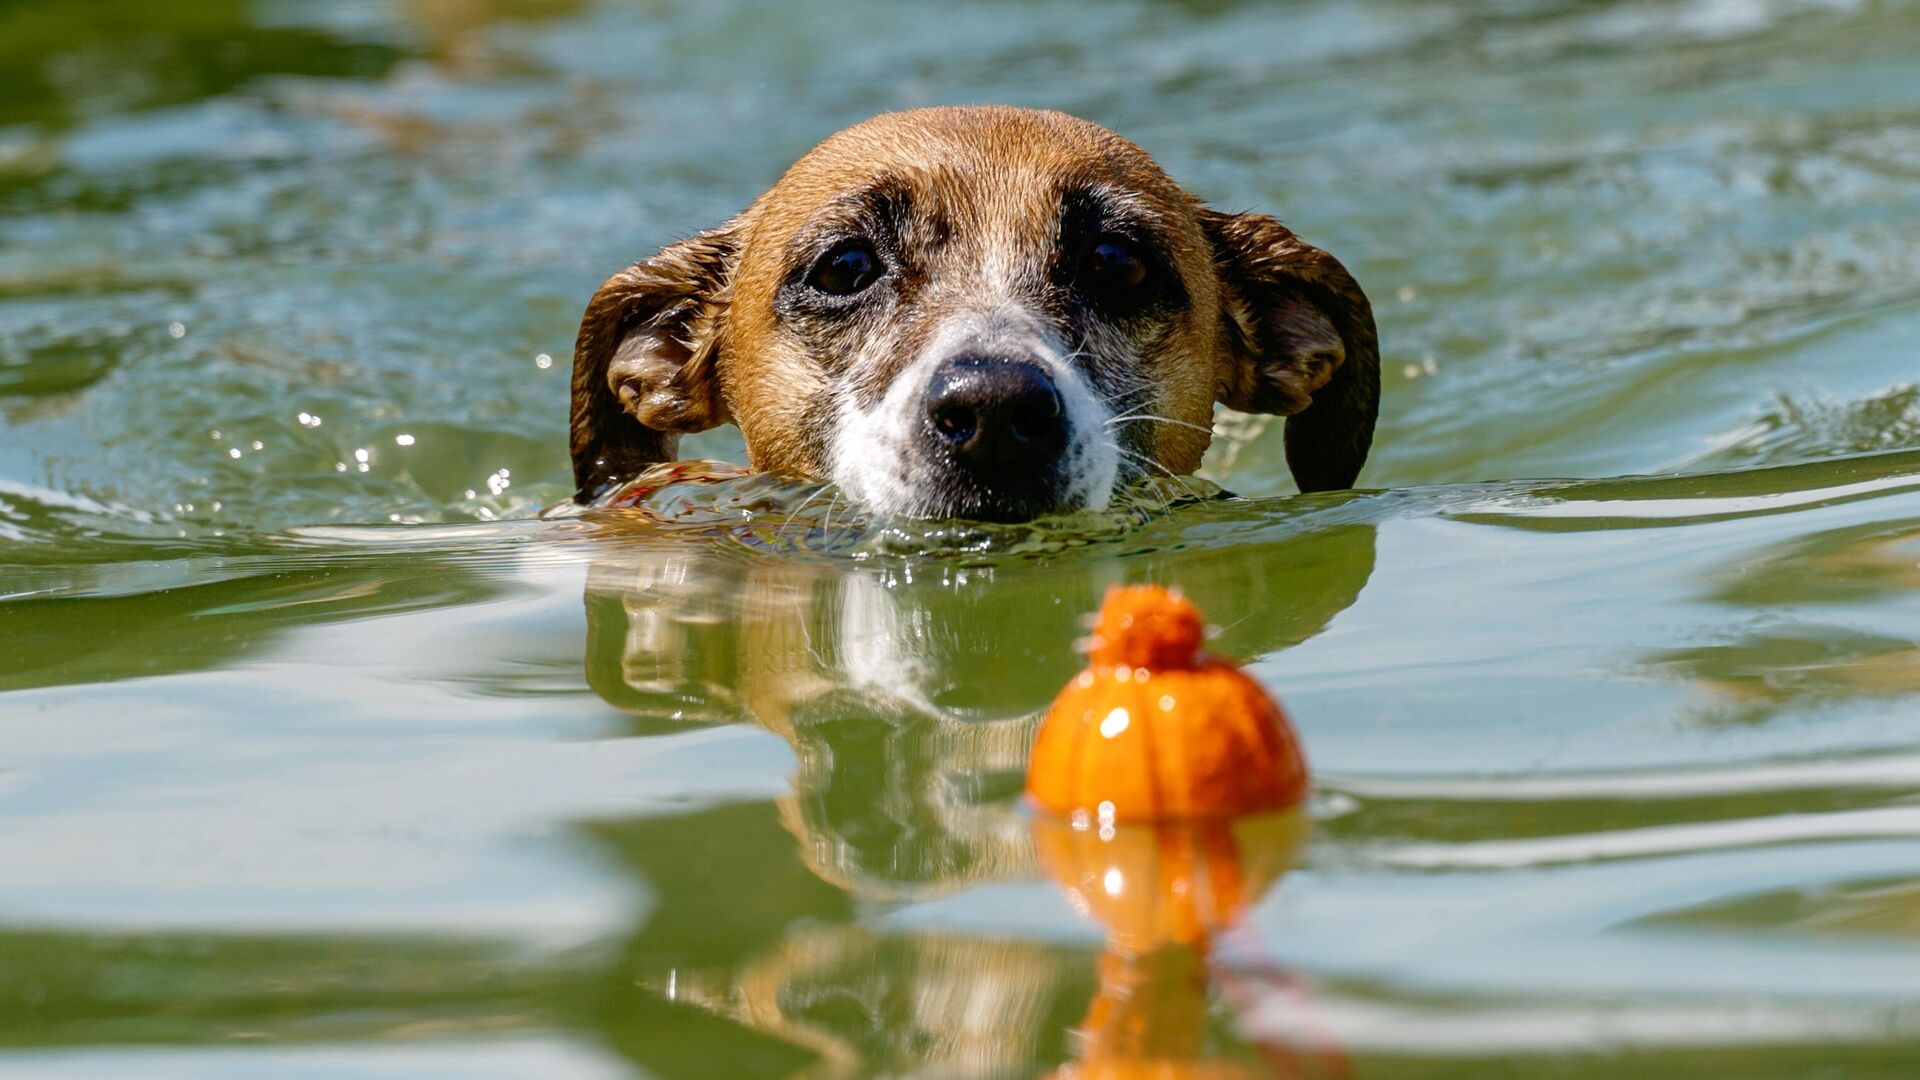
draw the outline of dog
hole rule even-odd
[[[774,186],[728,223],[679,241],[606,280],[586,307],[574,353],[570,443],[579,503],[590,503],[644,468],[674,459],[680,435],[734,422],[742,430],[751,469],[833,482],[847,498],[884,517],[1010,521],[1106,505],[1117,489],[1145,475],[1193,473],[1212,439],[1213,405],[1284,417],[1287,464],[1302,492],[1352,487],[1371,445],[1379,394],[1377,333],[1368,299],[1344,266],[1269,216],[1212,211],[1173,182],[1143,150],[1104,127],[1057,112],[985,105],[886,113],[833,135],[795,162]]]

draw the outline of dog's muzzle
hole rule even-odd
[[[1063,461],[1071,438],[1070,425],[1058,386],[1043,368],[1029,361],[964,355],[943,362],[933,374],[923,398],[922,442],[932,463],[939,501],[952,507],[956,516],[999,521],[1024,520],[1058,507],[1065,487]]]

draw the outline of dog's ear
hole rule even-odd
[[[1201,216],[1221,274],[1226,342],[1216,395],[1223,404],[1242,411],[1287,416],[1284,440],[1289,468],[1303,493],[1352,487],[1370,448],[1378,409],[1379,369],[1377,334],[1369,300],[1345,268],[1329,254],[1303,242],[1277,220],[1258,214],[1232,215],[1208,211]]]
[[[705,430],[729,419],[715,371],[731,289],[730,280],[737,253],[737,221],[669,245],[650,259],[618,272],[601,285],[586,309],[575,346],[571,406],[571,449],[577,501],[589,501],[609,484],[676,456],[680,434]]]

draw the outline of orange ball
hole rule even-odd
[[[1302,802],[1309,785],[1303,752],[1283,711],[1261,686],[1233,664],[1199,654],[1203,623],[1198,609],[1181,595],[1153,585],[1110,589],[1097,620],[1087,668],[1064,688],[1045,716],[1030,757],[1026,792],[1038,806],[1053,813],[1103,822],[1142,822],[1224,817],[1284,809]]]

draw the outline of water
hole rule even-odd
[[[409,0],[340,2],[0,3],[0,963],[0,1077],[1032,1077],[1088,1050],[1084,1018],[1130,976],[1037,853],[1015,794],[1035,712],[1074,669],[1081,616],[1113,581],[1178,582],[1293,711],[1320,780],[1305,851],[1219,947],[1204,987],[1171,1005],[1203,1055],[1281,1076],[1911,1076],[1920,1057],[1920,361],[1920,5],[1862,0],[1515,0],[1499,4],[1131,2],[735,4]],[[1141,493],[1126,511],[1025,529],[878,529],[811,490],[748,480],[679,492],[654,517],[535,519],[566,492],[565,371],[579,309],[606,272],[734,211],[824,133],[884,108],[979,99],[1061,107],[1124,130],[1217,206],[1269,208],[1347,262],[1375,300],[1386,355],[1383,427],[1360,494],[1290,495],[1276,429],[1228,419],[1202,485]],[[737,457],[737,438],[715,432],[687,450]],[[1141,986],[1194,986],[1192,971],[1152,971]]]

